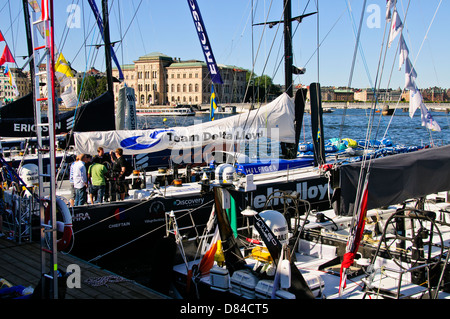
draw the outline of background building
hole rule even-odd
[[[168,105],[187,104],[196,105],[209,103],[211,91],[211,81],[206,63],[201,61],[195,60],[182,61],[178,58],[172,58],[159,52],[154,52],[141,57],[132,64],[125,65],[121,66],[124,77],[124,83],[114,83],[114,90],[116,101],[118,97],[119,88],[125,84],[135,89],[136,99],[138,108],[153,105]],[[246,78],[246,70],[234,66],[218,65],[223,82],[223,85],[214,85],[214,90],[219,103],[231,103],[242,102],[245,94]],[[118,78],[118,72],[117,68],[113,68],[113,76]]]

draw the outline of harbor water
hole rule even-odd
[[[450,114],[443,112],[430,112],[441,128],[441,132],[431,132],[421,125],[421,116],[418,110],[412,119],[408,113],[398,108],[392,116],[384,116],[369,109],[359,109],[351,108],[347,109],[337,108],[330,113],[323,113],[324,130],[323,134],[325,139],[338,138],[348,138],[356,140],[365,139],[369,122],[373,123],[369,139],[377,139],[388,138],[395,144],[406,146],[435,144],[439,146],[450,144]],[[199,114],[201,115],[183,117],[177,116],[166,117],[160,116],[138,116],[138,122],[139,128],[158,128],[180,126],[187,126],[204,122],[209,121],[209,114]],[[309,114],[305,113],[303,120],[303,126],[300,138],[300,142],[311,142],[311,119]],[[217,114],[216,119],[228,116],[224,114]],[[245,117],[245,112],[240,115]]]

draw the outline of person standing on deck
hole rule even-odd
[[[116,158],[114,160],[114,154],[112,151],[110,152],[111,158],[113,161],[113,168],[112,166],[113,174],[117,177],[116,184],[118,193],[119,192],[121,201],[122,200],[124,200],[126,192],[127,192],[127,185],[125,181],[126,160],[123,156],[123,149],[121,148],[117,148],[115,152],[115,156]]]
[[[75,195],[76,197],[75,191],[73,177],[73,170],[74,164],[78,161],[78,157],[76,157],[76,160],[71,163],[70,166],[69,180],[70,186],[70,191],[71,191],[69,200],[70,206],[71,207],[73,207],[75,202]]]
[[[88,172],[88,179],[91,184],[91,196],[95,197],[95,203],[102,203],[105,195],[106,182],[105,177],[108,172],[107,168],[102,164],[95,162],[90,165]],[[91,200],[93,204],[94,203],[92,198]]]
[[[75,201],[74,205],[77,206],[82,205],[86,203],[87,191],[86,193],[88,183],[85,164],[88,160],[87,154],[79,154],[75,163],[73,167],[73,175],[75,194]]]

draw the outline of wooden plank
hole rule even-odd
[[[80,266],[81,272],[81,288],[67,288],[66,293],[66,299],[168,299],[168,297],[162,295],[150,289],[131,281],[109,282],[99,286],[92,286],[87,283],[96,278],[108,279],[111,276],[116,276],[123,280],[127,279],[117,275],[70,255],[60,253],[57,260],[58,268],[65,272],[68,265],[73,264]],[[40,245],[35,243],[26,243],[18,244],[12,241],[4,239],[0,239],[0,278],[4,278],[14,285],[30,286],[34,288],[38,285],[41,275],[41,254]]]

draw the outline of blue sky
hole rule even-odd
[[[355,33],[359,24],[363,0],[318,0],[319,14],[305,18],[301,24],[293,22],[294,38],[294,64],[298,67],[306,67],[306,74],[294,78],[295,83],[309,84],[318,81],[324,86],[346,86],[350,83],[352,87],[369,87],[374,85],[385,26],[385,0],[367,0],[361,35],[361,48],[358,52],[353,75],[350,79],[355,40]],[[148,53],[159,52],[184,60],[191,59],[204,60],[187,2],[183,0],[110,0],[111,41],[122,41],[122,45],[114,47],[120,63],[129,64]],[[266,74],[273,78],[275,83],[283,84],[284,79],[284,64],[280,63],[282,56],[282,25],[271,28],[260,26],[251,27],[251,14],[252,0],[197,0],[217,63],[252,69],[252,60],[256,59],[254,71],[257,75]],[[448,38],[450,23],[447,16],[450,11],[450,2],[443,0],[413,0],[397,0],[397,7],[401,20],[407,22],[403,33],[418,75],[417,82],[420,89],[435,86],[450,88],[450,63],[448,57],[450,50],[450,42]],[[82,71],[91,66],[104,71],[104,49],[97,50],[93,47],[83,47],[83,39],[87,38],[87,44],[100,43],[92,13],[86,0],[55,0],[55,36],[57,45],[75,69]],[[0,29],[15,56],[26,55],[26,48],[21,1],[14,0],[0,3]],[[398,43],[398,37],[387,52],[380,87],[398,88],[404,86],[404,69],[399,71],[396,51]],[[254,23],[278,20],[282,17],[283,0],[253,0],[254,12]],[[317,0],[292,0],[292,16],[316,11]],[[74,25],[68,30],[65,26],[72,8],[79,9],[74,21],[80,25]],[[25,61],[17,57],[17,63],[20,67]],[[320,44],[318,59],[316,50],[319,37]],[[439,5],[438,10],[430,29],[428,28]],[[101,9],[101,1],[97,0],[97,6]],[[4,44],[0,44],[1,51]]]

